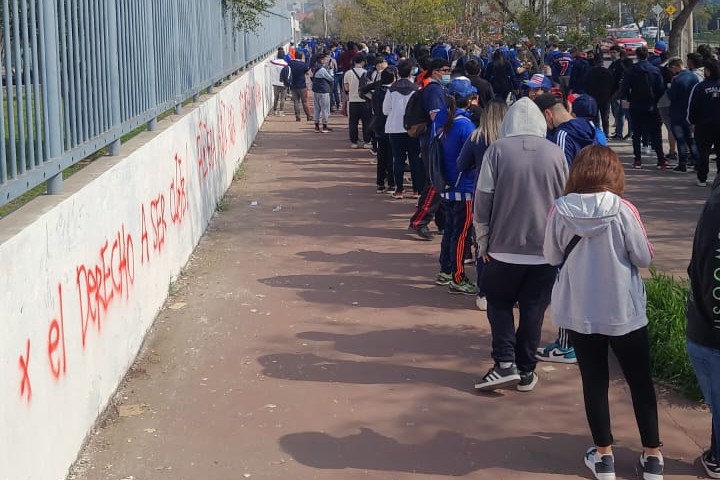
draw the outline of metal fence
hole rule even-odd
[[[0,206],[46,181],[49,194],[62,191],[62,170],[106,146],[110,146],[111,153],[117,153],[121,136],[146,123],[152,127],[157,116],[274,50],[291,38],[291,24],[286,12],[274,9],[262,16],[260,28],[253,32],[238,31],[229,13],[224,11],[221,0],[0,0],[0,54],[2,70],[0,133],[4,140],[0,145]]]

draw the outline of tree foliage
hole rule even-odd
[[[274,0],[222,0],[223,9],[231,15],[237,29],[241,30],[256,31],[261,24],[260,18],[267,13],[268,9],[274,5]]]

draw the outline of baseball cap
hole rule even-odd
[[[552,83],[549,78],[542,74],[535,74],[528,80],[523,82],[527,87],[534,89],[541,88],[549,91],[552,87]]]
[[[589,119],[593,120],[597,116],[598,110],[597,102],[592,96],[585,94],[576,97],[572,105],[572,111],[576,117]]]
[[[461,98],[465,98],[469,97],[474,94],[477,94],[477,90],[471,83],[469,79],[465,78],[456,78],[449,83],[447,89],[448,93]]]
[[[653,52],[658,55],[666,51],[668,47],[666,42],[662,41],[657,41],[655,44]]]
[[[545,93],[534,99],[535,103],[541,111],[544,111],[554,106],[554,105],[561,104],[562,100],[555,96],[549,93]]]

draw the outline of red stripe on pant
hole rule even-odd
[[[424,203],[420,206],[420,210],[414,216],[415,220],[411,224],[413,228],[418,228],[420,221],[426,216],[429,209],[433,202],[435,197],[437,194],[437,190],[433,186],[429,186],[427,195]]]
[[[464,267],[465,245],[468,233],[472,224],[472,200],[465,200],[465,220],[456,245],[456,269],[453,273],[453,276],[455,283],[461,283],[464,278]]]

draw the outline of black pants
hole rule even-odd
[[[600,118],[600,124],[602,127],[603,131],[608,138],[610,135],[609,118],[611,107],[610,103],[610,99],[598,101],[598,114]]]
[[[614,440],[611,431],[608,395],[609,379],[608,354],[608,345],[612,349],[619,362],[630,390],[636,419],[640,433],[642,445],[647,448],[656,448],[660,446],[656,396],[651,376],[648,332],[647,326],[624,335],[615,337],[597,334],[581,334],[573,331],[569,331],[574,346],[582,380],[586,415],[595,445],[601,447],[611,446]]]
[[[713,149],[717,152],[720,147],[720,125],[708,124],[699,124],[695,126],[695,139],[699,154],[699,160],[696,169],[698,180],[705,182],[707,179],[709,171],[709,157]],[[720,160],[716,163],[720,166]],[[718,171],[720,172],[720,167]]]
[[[358,123],[362,121],[363,141],[368,144],[371,140],[371,135],[369,130],[371,115],[371,110],[369,105],[364,101],[362,102],[349,102],[348,107],[349,129],[349,134],[351,143],[357,143],[359,139]]]
[[[395,182],[393,172],[393,160],[392,149],[389,137],[385,135],[381,137],[377,137],[377,161],[376,178],[378,187],[384,187],[387,181],[388,188],[395,189]]]
[[[472,200],[458,201],[444,200],[443,198],[442,202],[445,208],[446,218],[439,259],[441,272],[452,274],[454,282],[461,283],[465,278],[464,263],[467,239],[471,233],[472,221]]]
[[[423,168],[425,184],[420,196],[415,212],[410,221],[410,226],[415,229],[429,225],[433,219],[440,230],[444,230],[444,212],[441,205],[439,192],[434,188],[429,180],[428,159],[428,154],[427,145],[424,138],[421,138],[420,144],[421,148],[421,159],[423,164]]]
[[[631,115],[630,119],[632,127],[632,141],[634,158],[636,162],[640,162],[642,157],[641,147],[642,139],[647,135],[650,141],[652,147],[656,153],[658,160],[664,159],[661,128],[662,122],[658,109],[655,108],[649,111],[643,108],[631,108]]]
[[[550,303],[552,288],[555,281],[557,269],[549,265],[524,265],[504,263],[491,258],[490,262],[484,266],[482,280],[488,305],[487,313],[491,328],[492,338],[492,357],[495,362],[514,362],[522,373],[534,371],[537,363],[535,353],[540,341],[541,331],[545,312]],[[513,308],[516,301],[519,305],[519,322],[516,330]]]

